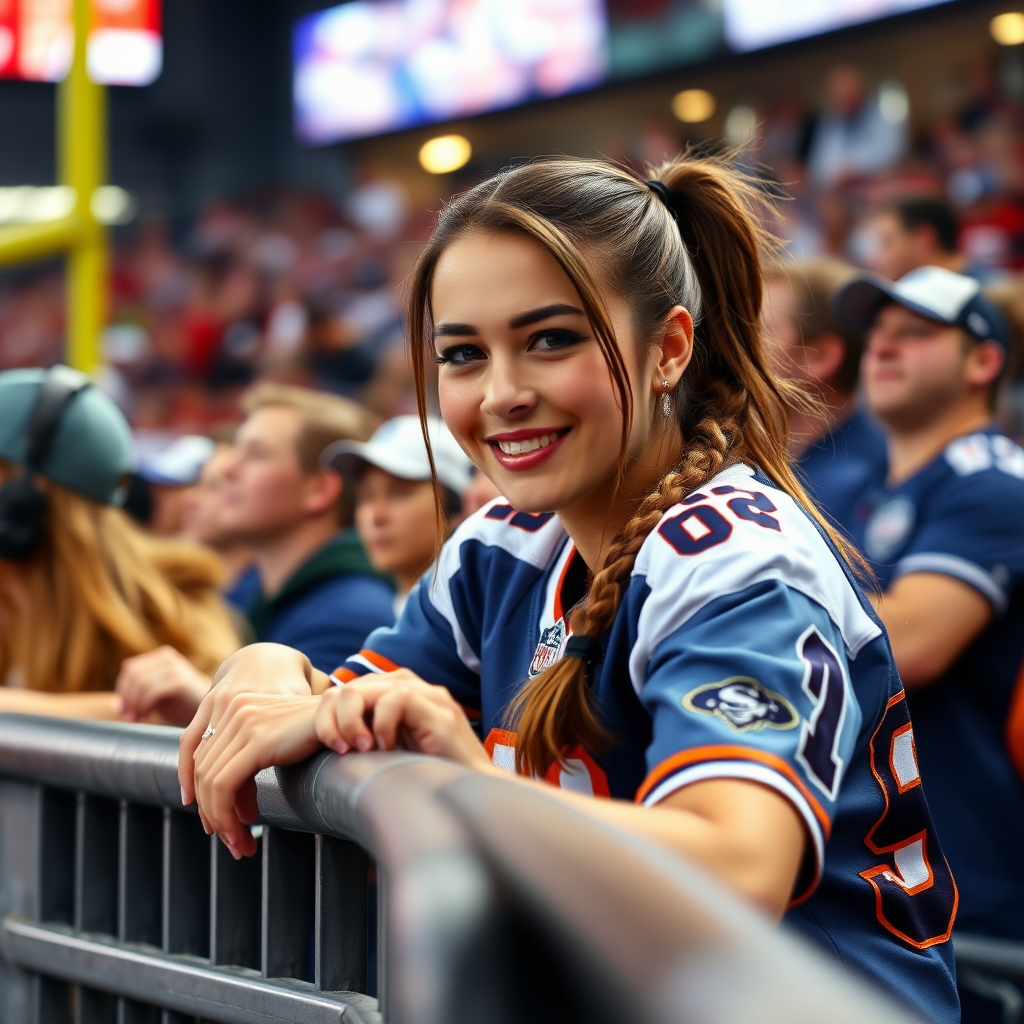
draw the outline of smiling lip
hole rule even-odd
[[[562,428],[549,430],[526,429],[493,435],[486,440],[498,462],[508,469],[519,470],[531,469],[550,457],[569,433],[572,428]]]

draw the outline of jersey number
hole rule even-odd
[[[804,722],[797,757],[815,783],[834,801],[837,795],[843,761],[838,752],[839,742],[847,701],[847,688],[844,670],[835,651],[813,625],[803,635],[797,643],[797,652],[804,665],[805,672],[802,686],[812,701],[813,709],[810,719]]]
[[[859,874],[874,888],[877,918],[885,928],[914,947],[923,949],[947,940],[951,933],[959,896],[953,877],[940,848],[921,785],[911,723],[903,691],[891,699],[870,743],[870,766],[884,797],[886,808],[865,839],[866,847],[885,860]]]
[[[665,521],[659,528],[659,532],[681,556],[698,554],[727,540],[732,533],[732,524],[714,505],[694,503],[708,500],[706,494],[696,493],[682,503],[690,506],[681,513]],[[752,522],[766,529],[781,530],[779,521],[768,513],[778,511],[776,507],[764,493],[756,491],[740,491],[729,484],[711,489],[714,495],[738,494],[726,503],[728,509],[738,519]]]

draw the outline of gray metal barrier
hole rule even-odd
[[[237,863],[202,831],[195,811],[181,809],[176,774],[177,730],[0,714],[0,1024],[76,1024],[192,1021],[429,1024],[545,1022],[736,1024],[749,1022],[906,1024],[910,1019],[874,992],[853,983],[818,952],[774,928],[679,859],[565,807],[542,792],[432,759],[407,754],[319,755],[302,765],[262,773],[258,780],[262,826],[257,857]],[[377,999],[368,991],[375,964]]]

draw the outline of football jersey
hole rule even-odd
[[[796,468],[810,495],[831,520],[849,534],[857,502],[867,489],[884,481],[887,470],[887,452],[883,434],[865,410],[858,407],[850,417],[807,448],[798,461]]]
[[[771,788],[790,802],[807,830],[806,856],[786,919],[855,971],[872,977],[932,1022],[959,1021],[950,938],[957,891],[933,830],[918,771],[906,702],[883,629],[823,534],[796,501],[745,466],[735,465],[669,510],[644,542],[591,680],[593,705],[615,740],[606,751],[572,750],[546,773],[549,783],[577,791],[656,805],[685,786],[707,779],[743,779]],[[527,680],[561,657],[568,637],[563,587],[579,556],[555,514],[522,514],[498,498],[462,524],[444,548],[436,569],[417,584],[398,624],[372,633],[363,649],[333,674],[337,684],[368,673],[407,667],[431,683],[444,685],[479,724],[493,763],[514,771],[515,738],[508,721],[508,705]]]
[[[853,538],[872,563],[883,591],[899,576],[920,572],[946,574],[974,587],[992,606],[994,618],[942,677],[908,695],[922,774],[926,781],[933,816],[960,889],[959,929],[1024,941],[1024,784],[1012,765],[1004,739],[1011,699],[1024,648],[1024,452],[995,429],[960,437],[949,444],[939,457],[896,487],[879,487],[869,493]]]

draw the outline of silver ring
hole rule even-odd
[[[205,740],[213,736],[216,730],[214,726],[209,725],[206,729],[202,735],[201,740]]]

